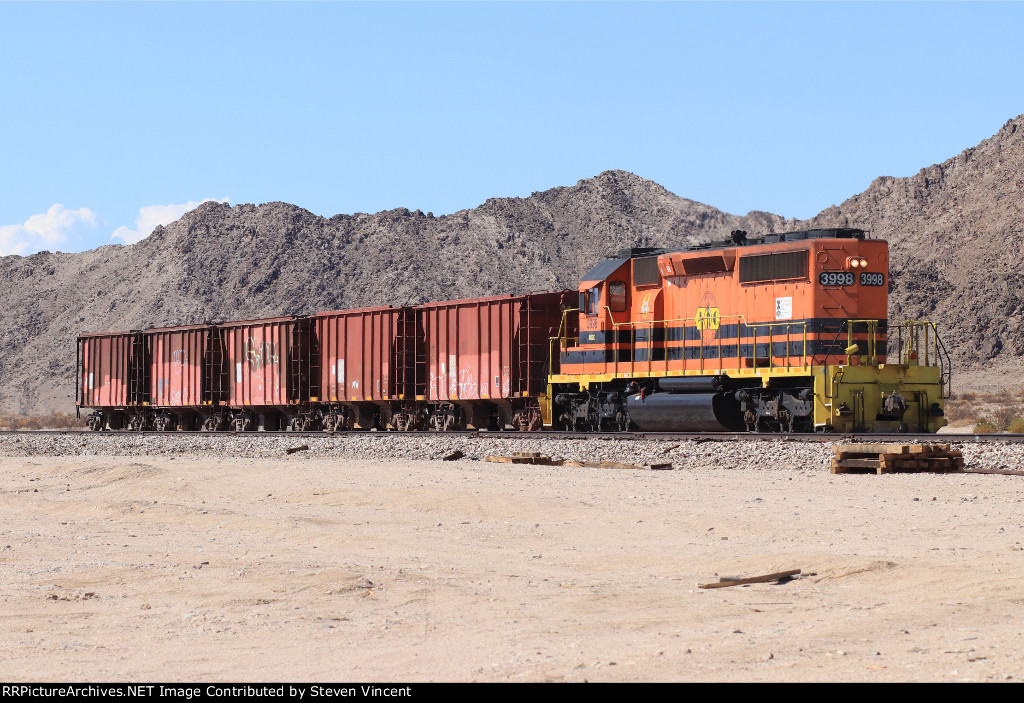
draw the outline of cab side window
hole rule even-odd
[[[599,289],[595,287],[584,291],[580,291],[580,301],[579,305],[581,312],[587,315],[596,315],[598,311]]]
[[[626,286],[624,282],[616,281],[609,282],[609,306],[612,312],[623,312],[627,309]]]

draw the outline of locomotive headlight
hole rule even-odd
[[[850,257],[847,261],[848,268],[857,269],[860,265],[860,260],[856,257]]]
[[[860,267],[863,268],[867,266],[868,262],[866,258],[861,257],[859,260]]]

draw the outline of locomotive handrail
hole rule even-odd
[[[898,327],[898,342],[900,358],[900,363],[905,365],[922,364],[920,354],[923,349],[924,355],[923,366],[937,366],[940,371],[940,385],[943,398],[949,398],[951,390],[951,360],[939,333],[937,323],[926,321],[904,321]],[[905,347],[903,335],[906,330],[907,342]],[[920,344],[923,331],[924,343]]]
[[[721,319],[735,319],[737,323],[736,348],[736,367],[738,371],[741,367],[741,359],[747,358],[741,354],[743,336],[741,333],[744,329],[753,330],[753,341],[751,349],[752,366],[756,368],[758,364],[758,329],[768,328],[768,368],[772,369],[780,367],[789,368],[793,366],[790,361],[793,342],[791,328],[798,325],[801,329],[802,353],[802,362],[799,366],[807,368],[810,364],[807,352],[807,322],[778,321],[758,323],[748,323],[743,314],[723,316]],[[684,330],[688,322],[697,327],[697,317],[690,317],[656,320],[615,322],[609,307],[605,306],[614,331],[612,346],[615,356],[615,364],[621,364],[618,328],[628,327],[630,332],[629,344],[631,373],[635,371],[636,331],[637,327],[642,325],[651,331],[647,336],[646,343],[647,354],[646,365],[648,374],[652,373],[653,365],[653,346],[655,325],[664,326],[671,323],[682,323]],[[784,365],[775,365],[774,342],[774,328],[786,325],[786,352]],[[719,335],[717,341],[718,355],[705,357],[704,352],[707,345],[702,342],[698,348],[701,369],[703,370],[705,360],[713,359],[717,361],[719,369],[726,368],[722,354],[723,340]],[[665,366],[667,372],[668,360],[666,353]],[[686,340],[684,331],[683,337],[683,349]]]
[[[722,316],[721,321],[734,320],[737,324],[735,365],[738,370],[748,356],[742,353],[744,335],[752,332],[751,358],[753,367],[757,367],[762,358],[758,352],[759,338],[766,330],[768,339],[767,368],[809,367],[816,355],[808,353],[808,330],[806,321],[778,321],[749,323],[743,314]],[[935,322],[907,321],[897,327],[900,340],[900,362],[905,365],[915,363],[931,366],[939,366],[944,397],[948,397],[951,371],[948,353],[940,337]],[[656,368],[654,357],[654,329],[672,324],[691,325],[699,329],[697,317],[668,318],[657,320],[616,322],[609,307],[605,305],[613,333],[611,340],[615,365],[622,363],[622,354],[627,351],[631,373],[637,370],[637,331],[641,328],[649,332],[639,347],[647,352],[641,371],[652,373]],[[878,362],[881,321],[876,319],[846,319],[841,321],[833,339],[823,350],[823,357],[833,356],[839,344],[840,337],[845,331],[847,346],[838,353],[846,352],[847,363],[851,363],[854,356],[866,356],[873,364]],[[549,367],[554,369],[555,340],[561,351],[579,345],[580,335],[572,337],[568,334],[568,315],[579,312],[579,308],[564,310],[557,337],[550,338]],[[697,348],[700,369],[705,369],[705,362],[714,361],[719,369],[731,368],[723,354],[725,345],[732,346],[719,336],[711,346],[701,343]],[[862,355],[856,350],[847,353],[855,344],[858,325],[865,325],[867,348]],[[785,354],[775,355],[776,329],[785,325]],[[800,328],[799,339],[803,353],[793,354],[795,326]],[[629,329],[628,339],[622,339],[620,332]],[[794,355],[802,358],[798,365],[792,362]],[[912,356],[911,352],[923,353],[923,358]],[[718,354],[705,355],[709,348]],[[663,361],[667,372],[668,357]],[[683,333],[683,349],[687,339]],[[776,364],[776,358],[785,360]],[[902,343],[906,334],[907,344]]]
[[[563,310],[556,338],[555,337],[549,338],[549,353],[548,368],[552,371],[557,367],[554,363],[554,343],[558,342],[560,352],[568,348],[568,342],[570,338],[567,333],[566,322],[570,313],[579,313],[580,308],[571,308]],[[574,339],[577,347],[579,343],[578,334]],[[558,363],[557,368],[561,371],[561,365]]]
[[[877,363],[877,356],[876,352],[877,346],[876,341],[878,324],[878,320],[872,319],[867,319],[863,320],[848,320],[847,331],[847,350],[854,346],[854,326],[859,323],[866,323],[868,334],[868,353],[866,355],[873,364]],[[852,355],[847,351],[848,362]]]
[[[825,349],[823,353],[825,363],[828,357],[833,355],[833,350],[835,350],[839,339],[845,329],[847,336],[847,348],[840,350],[846,355],[848,365],[854,356],[859,356],[859,350],[853,353],[847,351],[854,346],[855,325],[859,323],[865,325],[867,329],[869,350],[865,356],[870,357],[872,365],[878,362],[877,349],[877,343],[879,320],[875,319],[844,319],[839,326],[831,343]],[[834,354],[841,357],[841,354]]]
[[[802,327],[802,346],[803,352],[800,356],[804,359],[802,367],[808,367],[807,340],[807,321],[787,322],[779,321],[756,323],[748,323],[744,320],[742,324],[746,327],[754,329],[753,357],[756,365],[757,353],[757,328],[768,327],[769,336],[768,349],[769,368],[776,368],[773,361],[774,357],[774,328],[786,325],[786,367],[790,366],[789,359],[795,355],[791,354],[791,338],[790,327],[795,326]],[[738,315],[740,319],[744,316]]]

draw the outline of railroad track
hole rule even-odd
[[[86,430],[16,430],[0,432],[0,436],[77,436],[98,438],[135,436],[170,437],[271,437],[296,437],[392,436],[413,438],[466,437],[476,436],[495,439],[626,440],[729,442],[783,441],[809,443],[870,443],[889,442],[914,443],[1024,443],[1024,434],[992,433],[966,434],[903,433],[899,434],[837,433],[796,434],[762,433],[611,432],[603,433],[555,432],[491,432],[487,431],[411,432],[346,431],[336,432],[313,431],[307,432],[157,432],[153,431],[133,432],[124,431],[110,432],[97,432]]]

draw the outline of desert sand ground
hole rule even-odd
[[[3,581],[0,681],[998,681],[1024,678],[1024,476],[957,474],[831,475],[822,466],[769,470],[720,465],[651,471],[504,465],[475,461],[372,461],[296,456],[277,459],[230,459],[211,457],[0,457],[0,575]],[[792,582],[703,590],[697,583],[799,568],[804,573]]]

